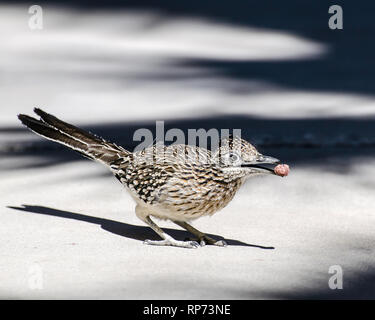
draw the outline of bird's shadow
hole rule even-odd
[[[20,207],[8,206],[8,208],[28,212],[52,216],[83,221],[96,224],[101,226],[101,228],[112,233],[128,238],[143,241],[147,239],[158,240],[160,239],[149,227],[133,225],[112,220],[90,216],[72,212],[60,210],[42,206],[24,205]],[[191,238],[191,234],[186,231],[166,228],[163,228],[168,234],[177,239],[184,239]],[[229,246],[244,246],[262,249],[274,249],[274,247],[268,247],[259,245],[249,244],[233,239],[225,239],[225,240]],[[224,240],[224,238],[213,234],[208,234],[209,236],[219,240]]]

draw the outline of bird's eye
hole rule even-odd
[[[227,153],[223,158],[223,162],[227,164],[228,165],[236,165],[240,164],[241,160],[238,154],[237,154],[233,152],[229,152],[231,153]]]
[[[232,162],[237,162],[239,158],[238,155],[234,154],[230,154],[229,157],[229,158],[231,161]]]

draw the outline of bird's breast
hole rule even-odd
[[[171,219],[170,215],[176,220],[186,221],[198,218],[202,216],[214,214],[226,206],[232,199],[242,184],[242,180],[239,179],[230,183],[218,183],[213,181],[200,185],[186,181],[166,187],[161,193],[157,206],[160,211],[164,211],[167,216],[166,218]]]

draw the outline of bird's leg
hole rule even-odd
[[[145,244],[154,245],[169,246],[173,246],[187,248],[198,248],[199,244],[195,241],[179,241],[167,234],[158,226],[153,222],[149,216],[147,216],[144,221],[164,240],[145,240],[144,242]]]
[[[227,243],[223,240],[216,240],[208,236],[195,228],[186,222],[178,221],[172,221],[176,224],[180,226],[196,236],[197,236],[199,243],[200,241],[201,246],[205,246],[203,245],[208,244],[219,246],[223,246],[223,247],[227,246]]]
[[[175,239],[163,231],[156,223],[151,220],[150,216],[145,214],[145,212],[142,207],[137,206],[136,209],[136,213],[138,217],[152,228],[163,240],[145,240],[144,243],[147,244],[151,245],[168,246],[173,246],[187,248],[198,248],[200,244],[195,241],[179,241]]]

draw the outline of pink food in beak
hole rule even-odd
[[[274,169],[274,173],[279,176],[283,177],[288,175],[290,170],[288,165],[286,164],[278,164]]]

